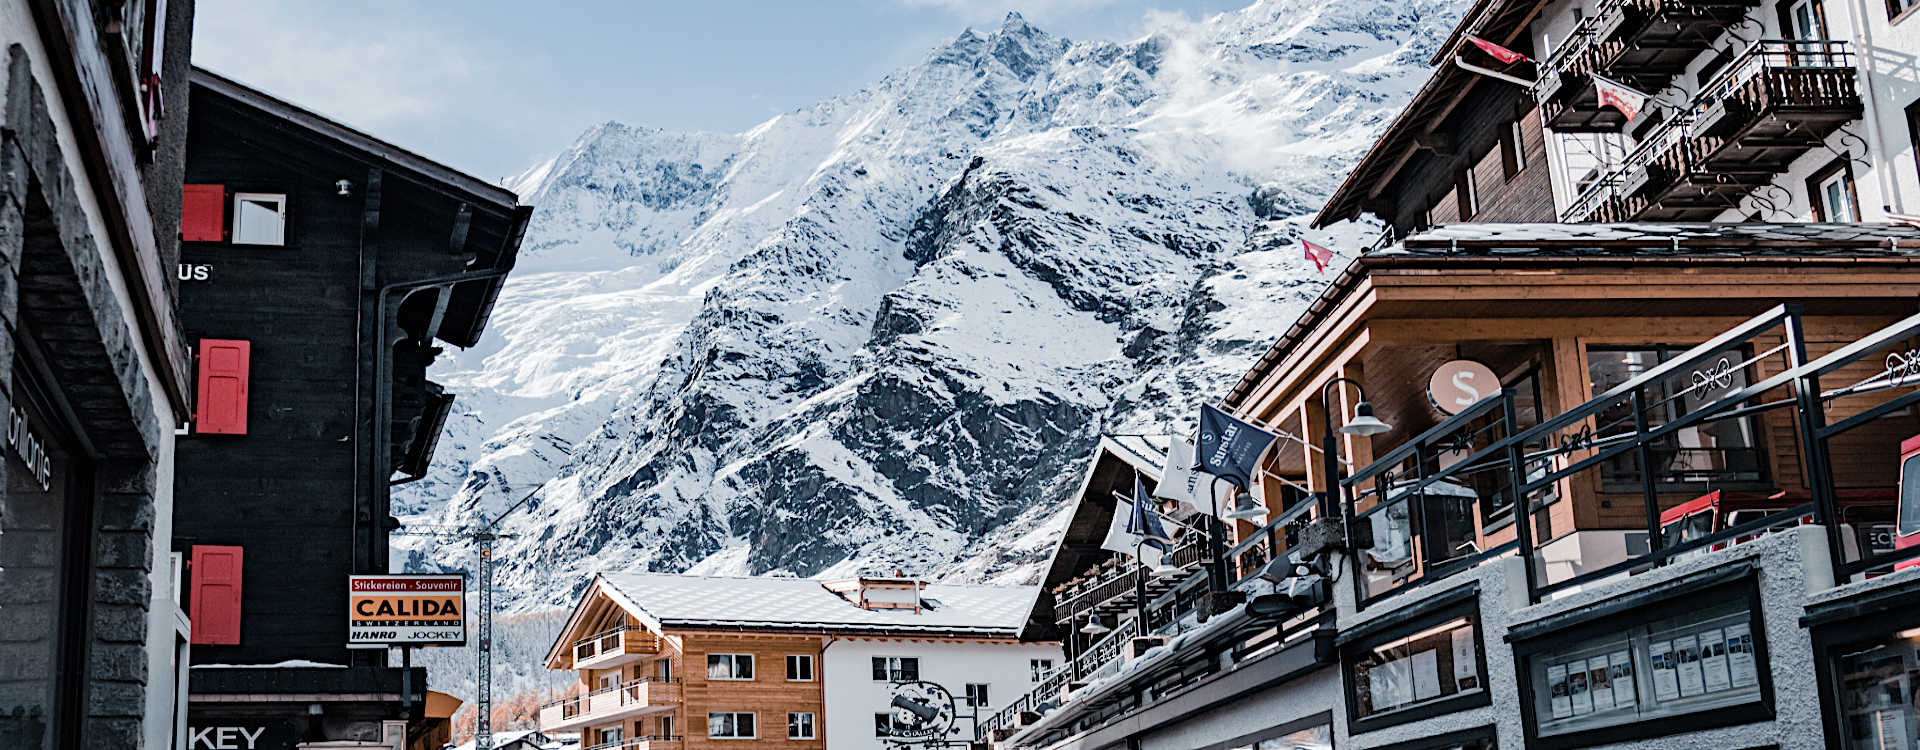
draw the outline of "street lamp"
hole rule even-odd
[[[1111,632],[1111,628],[1102,623],[1098,614],[1094,613],[1089,615],[1088,621],[1080,628],[1080,632],[1089,636],[1098,636]]]
[[[1331,402],[1333,389],[1343,382],[1352,386],[1361,397],[1355,408],[1355,417],[1339,427],[1338,432],[1362,437],[1380,434],[1392,429],[1391,425],[1377,418],[1372,404],[1367,401],[1364,388],[1358,381],[1347,377],[1335,377],[1323,386],[1321,399],[1324,421],[1322,448],[1324,479],[1321,510],[1321,518],[1333,518],[1334,514],[1343,512],[1338,502],[1340,479],[1334,422],[1335,408]]]

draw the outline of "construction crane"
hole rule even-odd
[[[465,539],[474,542],[478,555],[477,575],[479,579],[478,643],[476,649],[476,721],[475,750],[492,750],[492,742],[490,722],[491,698],[492,602],[492,554],[494,541],[518,536],[498,532],[498,526],[505,518],[524,505],[544,487],[544,483],[529,492],[492,520],[466,528],[422,525],[393,530],[394,535]]]

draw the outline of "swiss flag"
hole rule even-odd
[[[1302,238],[1304,257],[1315,264],[1319,273],[1324,273],[1334,257],[1334,253],[1329,249],[1306,240]]]
[[[1637,118],[1648,100],[1648,95],[1618,82],[1596,75],[1594,77],[1599,106],[1612,106],[1622,113],[1630,121]]]
[[[1466,39],[1480,49],[1505,64],[1512,64],[1519,61],[1534,62],[1523,54],[1478,37],[1469,35]]]

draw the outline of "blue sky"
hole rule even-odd
[[[779,113],[858,88],[894,69],[911,64],[967,26],[994,28],[1009,10],[1017,10],[1038,27],[1072,39],[1129,39],[1144,33],[1151,16],[1176,13],[1195,18],[1243,6],[1252,0],[633,0],[557,0],[505,2],[490,0],[198,0],[194,57],[198,63],[488,179],[506,177],[561,149],[591,124],[609,120],[659,128],[740,131]]]

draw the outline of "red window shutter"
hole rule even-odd
[[[189,184],[183,186],[181,225],[181,240],[189,242],[222,242],[225,238],[226,223],[225,219],[226,193],[223,185]]]
[[[200,343],[199,371],[197,380],[195,434],[246,434],[249,379],[250,342],[243,340],[202,339]]]
[[[190,596],[191,644],[238,645],[240,641],[240,629],[242,609],[242,571],[243,547],[196,545],[192,547]]]

